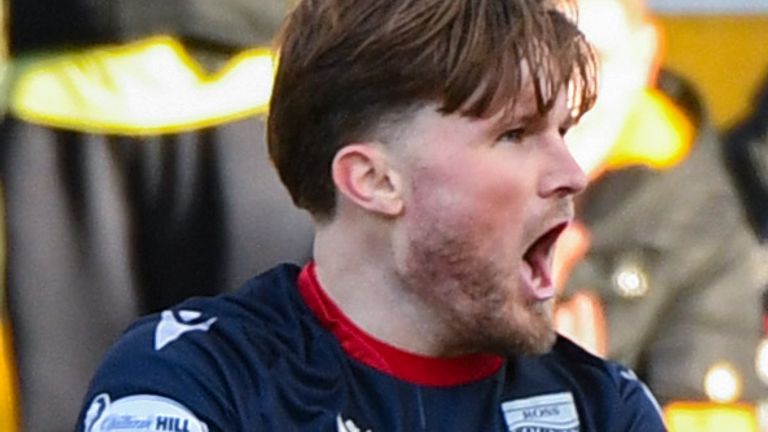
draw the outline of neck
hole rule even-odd
[[[378,340],[408,352],[428,356],[444,356],[448,354],[441,343],[444,326],[439,325],[439,321],[419,296],[405,287],[397,272],[390,242],[386,234],[387,230],[376,227],[358,230],[350,229],[350,225],[331,222],[317,229],[314,252],[317,278],[327,295],[355,325]]]

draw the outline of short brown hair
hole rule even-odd
[[[277,40],[280,56],[272,97],[268,122],[269,151],[281,178],[297,205],[321,219],[331,217],[335,207],[336,194],[331,175],[331,165],[336,152],[348,143],[370,139],[387,118],[428,102],[437,102],[445,114],[460,111],[462,115],[481,117],[513,105],[523,86],[521,64],[526,63],[531,71],[540,112],[549,111],[560,89],[568,88],[573,115],[578,117],[591,107],[595,97],[595,63],[592,52],[574,23],[544,0],[302,0],[289,15]]]

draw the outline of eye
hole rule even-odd
[[[499,136],[499,141],[516,142],[520,142],[524,137],[526,133],[526,129],[521,127],[519,128],[511,129],[506,131]]]

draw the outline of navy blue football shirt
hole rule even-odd
[[[421,356],[399,350],[363,332],[347,318],[321,289],[311,264],[303,269],[283,264],[251,280],[240,291],[219,297],[190,299],[175,308],[138,320],[111,349],[90,385],[77,430],[86,432],[113,431],[233,432],[237,431],[420,432],[531,431],[550,432],[665,431],[660,412],[650,393],[630,370],[591,355],[561,336],[547,355],[509,358],[480,354],[448,359]]]

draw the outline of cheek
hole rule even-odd
[[[522,253],[520,244],[524,236],[528,198],[521,187],[523,183],[517,178],[511,178],[510,172],[496,173],[490,170],[475,170],[467,169],[460,171],[432,171],[428,173],[420,173],[419,181],[414,184],[410,213],[410,232],[433,233],[437,230],[446,235],[459,239],[467,246],[471,246],[475,253],[509,271],[508,266],[517,263],[519,257]]]
[[[457,163],[447,167],[437,166],[414,171],[412,186],[412,204],[427,210],[451,214],[465,219],[462,223],[493,223],[494,220],[505,221],[508,226],[520,221],[521,217],[526,212],[526,204],[533,193],[533,187],[529,185],[526,178],[516,173],[506,166],[501,167],[493,163]]]
[[[470,196],[462,188],[455,178],[456,174],[444,169],[432,166],[427,168],[417,168],[413,170],[409,201],[405,211],[419,223],[428,224],[434,220],[453,219],[461,216],[459,212],[472,206]]]

